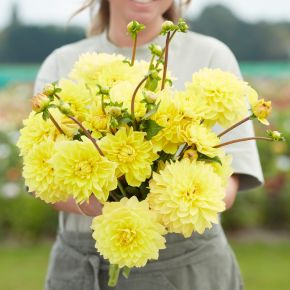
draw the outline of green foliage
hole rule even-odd
[[[22,193],[19,197],[11,199],[4,198],[0,198],[0,237],[5,239],[10,236],[25,238],[39,239],[41,237],[54,235],[56,231],[57,219],[57,214],[50,206],[39,200],[31,196],[27,193]]]
[[[233,51],[236,56],[239,60],[282,60],[289,59],[290,55],[289,47],[290,39],[290,23],[285,22],[277,23],[260,22],[256,23],[249,23],[242,20],[232,13],[232,11],[221,5],[213,5],[205,8],[198,18],[187,20],[190,26],[191,30],[204,34],[212,36],[226,43]]]
[[[85,37],[84,31],[80,28],[76,27],[64,28],[53,26],[45,26],[43,27],[30,25],[26,26],[19,25],[17,26],[9,26],[0,33],[0,63],[33,63],[40,62],[55,49],[65,44],[77,41]]]

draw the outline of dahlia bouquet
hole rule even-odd
[[[197,232],[201,234],[218,222],[218,214],[225,209],[224,199],[227,182],[232,173],[231,158],[223,149],[228,144],[256,139],[274,141],[284,139],[279,132],[267,131],[268,137],[248,137],[223,143],[221,137],[239,125],[251,119],[256,119],[268,125],[267,118],[271,111],[271,102],[260,99],[254,89],[232,74],[216,69],[205,68],[195,74],[182,92],[173,87],[173,79],[167,69],[170,42],[176,33],[184,33],[189,28],[181,18],[177,24],[167,21],[163,24],[161,34],[166,37],[164,49],[152,43],[149,47],[152,57],[150,62],[136,61],[135,57],[138,34],[145,27],[134,20],[128,24],[128,30],[133,40],[132,59],[126,59],[123,55],[87,53],[81,55],[67,78],[45,86],[42,92],[32,98],[33,110],[25,121],[18,144],[24,163],[23,174],[27,187],[39,198],[49,203],[67,200],[71,195],[78,204],[87,202],[92,194],[103,204],[102,214],[93,219],[92,228],[97,251],[110,262],[110,286],[116,286],[120,270],[127,278],[131,267],[144,267],[149,260],[158,259],[159,250],[165,248],[165,233],[180,233],[186,238]],[[219,124],[226,129],[218,135],[211,130],[215,124]]]

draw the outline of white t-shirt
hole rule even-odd
[[[183,89],[185,81],[190,81],[193,73],[204,67],[219,68],[225,71],[231,72],[241,77],[239,67],[235,58],[230,50],[226,45],[214,38],[191,32],[184,33],[178,33],[171,42],[169,53],[169,61],[168,68],[177,79],[174,83],[174,86],[179,89]],[[41,91],[44,85],[47,83],[56,81],[63,77],[67,77],[73,66],[80,54],[91,51],[122,54],[127,57],[131,57],[131,48],[119,48],[109,41],[105,32],[102,34],[67,45],[55,50],[52,54],[49,55],[42,65],[38,74],[35,86],[35,92]],[[240,180],[240,186],[239,190],[247,190],[259,186],[263,181],[263,177],[255,141],[246,142],[233,144],[225,148],[226,152],[233,156],[233,161],[232,165],[236,174],[239,174]],[[67,214],[61,213],[61,222],[60,227],[68,231],[73,231],[86,232],[90,231],[91,218],[82,216],[75,214]],[[227,141],[241,137],[248,137],[254,135],[253,127],[251,122],[247,122],[224,136],[223,141]],[[138,47],[136,58],[149,61],[150,57],[150,53],[148,49],[148,45]],[[165,41],[164,37],[159,36],[152,42],[164,46]],[[220,132],[221,128],[215,126],[214,130]]]

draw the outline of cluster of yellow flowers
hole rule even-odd
[[[259,100],[257,94],[248,84],[227,72],[207,68],[195,73],[183,91],[177,91],[171,84],[163,57],[169,50],[151,46],[152,62],[129,60],[120,55],[87,53],[80,56],[67,79],[62,79],[56,84],[48,84],[41,93],[33,98],[33,111],[25,121],[18,144],[24,163],[23,175],[28,189],[46,202],[54,203],[72,197],[79,203],[88,201],[92,194],[104,205],[103,214],[93,219],[92,227],[97,250],[111,263],[121,268],[142,267],[151,259],[157,259],[159,250],[165,248],[164,235],[168,232],[179,233],[189,238],[194,231],[201,234],[218,222],[218,214],[225,209],[224,199],[227,182],[233,171],[231,167],[231,156],[225,154],[220,137],[240,123],[255,117],[265,124],[271,109],[271,103]],[[181,19],[177,26],[166,22],[161,33],[173,36],[173,31],[186,31],[186,25]],[[130,27],[133,40],[137,40],[137,33],[144,27],[134,21]],[[218,135],[211,128],[216,124],[230,128]],[[247,97],[251,103],[252,114],[245,119],[248,110]],[[271,138],[282,138],[275,133]]]

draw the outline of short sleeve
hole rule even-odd
[[[239,190],[248,190],[260,186],[264,181],[257,147],[255,141],[245,141],[247,142],[236,143],[225,147],[226,153],[231,154],[233,158],[232,166],[233,166],[235,174],[239,175],[240,183]],[[227,46],[220,42],[218,46],[214,52],[211,59],[210,67],[217,68],[233,73],[239,77],[242,78],[236,58]],[[233,130],[221,138],[223,142],[245,137],[250,137],[255,136],[252,121],[249,121]],[[223,129],[217,126],[215,128],[215,132],[221,132]]]
[[[58,80],[59,78],[59,73],[57,61],[57,54],[55,50],[54,52],[49,55],[45,60],[41,66],[37,75],[36,80],[34,86],[34,92],[35,94],[41,92],[45,84],[54,82]]]

